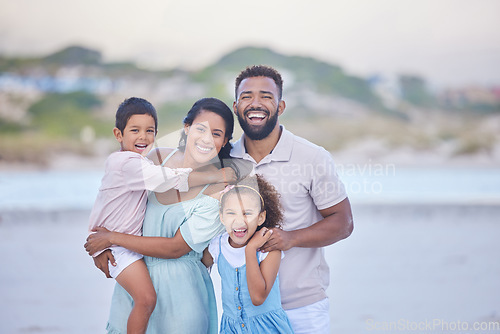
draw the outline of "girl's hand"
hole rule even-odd
[[[98,227],[92,231],[97,233],[90,234],[87,239],[87,241],[84,246],[87,252],[91,255],[99,251],[109,248],[112,244],[110,240],[111,236],[113,232],[110,231],[103,227]]]
[[[261,230],[254,232],[256,233],[252,236],[247,245],[247,249],[249,248],[255,251],[261,247],[271,238],[273,231],[265,227],[264,226]]]

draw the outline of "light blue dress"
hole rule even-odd
[[[147,333],[151,334],[168,333],[217,333],[217,316],[216,301],[212,282],[206,267],[201,262],[202,252],[208,245],[211,239],[225,230],[219,219],[219,201],[202,193],[206,187],[193,199],[168,205],[164,205],[158,202],[154,193],[150,193],[143,227],[143,236],[150,236],[173,237],[179,228],[186,243],[191,247],[192,251],[178,259],[163,259],[144,256],[154,286],[157,294],[157,303],[148,325]],[[110,315],[107,328],[108,333],[126,333],[127,320],[131,310],[133,301],[129,294],[117,283],[112,298]]]
[[[293,333],[291,324],[286,314],[281,305],[281,300],[279,288],[279,281],[278,276],[267,298],[264,303],[258,306],[253,305],[248,288],[246,274],[246,265],[236,268],[232,267],[225,258],[221,249],[221,241],[219,238],[219,253],[217,261],[218,270],[221,277],[223,313],[222,315],[220,333],[236,333],[240,334],[247,333],[275,333],[280,334]]]

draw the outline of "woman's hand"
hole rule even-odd
[[[247,249],[257,250],[261,248],[271,237],[273,232],[274,231],[265,227],[264,227],[260,230],[255,232],[256,233],[252,236],[247,245]]]
[[[112,245],[111,240],[112,232],[103,227],[98,227],[92,231],[96,233],[91,234],[87,237],[87,241],[84,246],[87,252],[91,255],[97,252],[108,248]]]

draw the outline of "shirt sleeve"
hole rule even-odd
[[[343,183],[338,176],[333,158],[329,152],[322,148],[320,148],[316,156],[314,165],[315,169],[312,178],[310,190],[310,194],[318,210],[322,210],[337,204],[346,198],[347,194]]]
[[[209,247],[208,245],[208,250],[211,255],[213,259],[214,264],[217,264],[219,253],[219,249],[220,249],[219,245],[220,241],[220,238],[216,238],[214,237],[210,242]]]
[[[204,197],[194,210],[192,214],[179,228],[182,236],[191,249],[197,252],[202,253],[212,239],[213,238],[223,232],[224,228],[219,218],[219,209],[218,202],[209,197]]]
[[[139,155],[130,158],[125,161],[122,167],[123,176],[125,181],[128,185],[130,190],[136,191],[139,190],[148,190],[158,192],[164,192],[173,188],[178,189],[181,191],[188,191],[188,179],[189,173],[193,170],[190,168],[178,168],[174,169],[155,165],[149,160]]]
[[[263,261],[267,256],[270,253],[268,252],[263,252],[265,253],[259,252],[259,256],[258,254],[259,259],[259,263]],[[279,251],[281,252],[281,260],[285,257],[285,253],[283,251]]]

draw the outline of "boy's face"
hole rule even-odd
[[[144,156],[150,151],[154,142],[156,132],[154,118],[147,114],[134,114],[129,119],[123,132],[123,133],[117,128],[112,129],[116,138],[121,145],[121,151],[130,151],[138,153]]]
[[[265,221],[266,215],[265,211],[261,213],[260,199],[256,196],[245,193],[241,193],[239,196],[235,193],[229,193],[224,200],[224,204],[220,214],[221,220],[230,238],[229,244],[236,248],[242,247],[246,245],[255,232],[258,226],[262,225]]]

